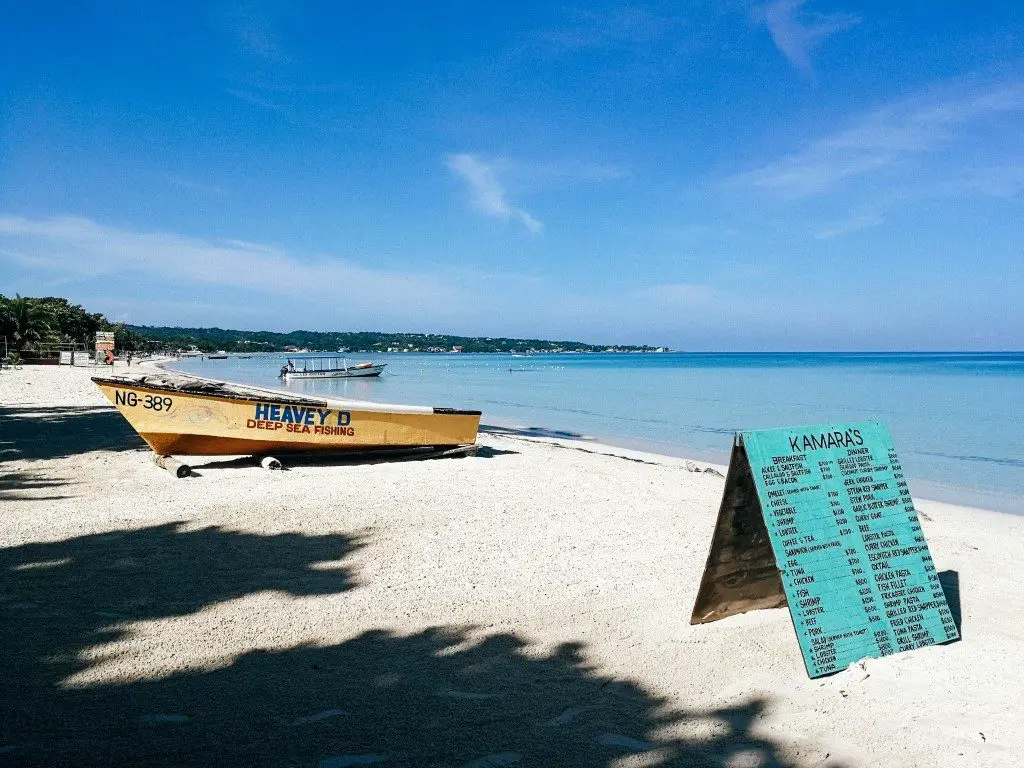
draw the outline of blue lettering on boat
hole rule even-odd
[[[258,421],[267,421],[310,426],[318,425],[324,426],[332,412],[332,409],[322,409],[304,406],[284,405],[264,403],[256,403],[255,408],[254,419]],[[338,416],[338,425],[347,426],[351,420],[349,411],[339,411]]]

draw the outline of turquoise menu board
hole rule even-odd
[[[958,633],[944,595],[888,429],[880,422],[858,423],[746,432],[738,437],[748,459],[762,513],[808,673],[812,679],[838,671],[865,657],[876,657],[957,639]]]

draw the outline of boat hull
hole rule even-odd
[[[318,371],[288,371],[282,375],[286,380],[299,379],[349,378],[357,378],[375,377],[380,376],[383,370],[384,365],[369,368],[359,369],[355,368],[334,370]]]
[[[94,379],[98,386],[154,452],[164,455],[254,455],[280,453],[333,453],[422,446],[452,447],[475,444],[480,420],[480,412],[394,406],[395,410],[373,407],[369,404],[286,400],[275,401],[274,396],[240,397],[204,394],[109,379]]]

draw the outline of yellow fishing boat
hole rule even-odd
[[[440,449],[472,446],[476,441],[481,412],[473,411],[308,397],[262,388],[164,373],[134,377],[96,377],[92,379],[157,455],[273,455],[356,452],[381,449],[429,447]]]

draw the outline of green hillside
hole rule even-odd
[[[464,352],[601,352],[610,349],[625,352],[653,352],[656,348],[645,346],[598,345],[579,342],[485,337],[469,337],[441,334],[365,332],[323,332],[299,330],[284,333],[207,328],[161,327],[132,325],[125,327],[139,337],[169,348],[186,349],[193,347],[203,351],[219,350],[254,353],[306,349],[313,351],[333,351],[340,350],[372,352],[395,351],[437,352],[451,351],[458,346]]]

